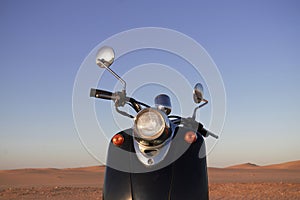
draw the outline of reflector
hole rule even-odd
[[[187,131],[184,138],[186,142],[190,144],[194,143],[197,139],[197,136],[195,132],[191,131],[188,132]]]
[[[121,146],[122,145],[124,141],[124,137],[120,134],[116,134],[112,139],[113,144],[117,146]]]

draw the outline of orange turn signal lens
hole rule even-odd
[[[124,137],[120,134],[116,134],[112,139],[113,144],[117,146],[121,146],[124,142]]]
[[[194,143],[197,139],[197,136],[195,132],[191,131],[188,132],[187,131],[184,138],[186,142],[190,144]]]

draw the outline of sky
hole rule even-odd
[[[79,140],[73,119],[72,106],[72,95],[74,82],[78,71],[86,56],[100,43],[113,35],[130,29],[144,27],[160,27],[176,30],[192,38],[203,46],[217,65],[224,82],[227,100],[226,117],[223,131],[218,143],[208,157],[209,166],[222,167],[239,163],[250,162],[263,165],[300,159],[299,133],[300,103],[300,57],[300,26],[299,1],[266,1],[233,1],[145,1],[129,0],[93,1],[75,1],[1,0],[0,5],[0,72],[0,169],[36,167],[72,167],[96,165],[98,164],[85,149]],[[112,132],[118,130],[113,126]],[[102,104],[111,107],[110,103]]]

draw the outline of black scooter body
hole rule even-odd
[[[129,129],[119,132],[124,138],[124,143],[120,146],[116,146],[111,142],[109,146],[103,191],[103,200],[120,200],[124,199],[145,200],[166,200],[168,199],[177,200],[187,199],[208,200],[208,189],[207,166],[205,152],[205,143],[203,137],[197,133],[197,139],[193,144],[188,144],[184,139],[185,133],[192,130],[182,127],[177,127],[173,136],[171,145],[166,158],[160,163],[152,167],[146,166],[139,161],[136,156],[133,142],[132,129]],[[120,161],[122,165],[122,171],[111,167],[120,166]],[[141,173],[132,173],[137,171]]]

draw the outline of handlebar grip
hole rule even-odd
[[[114,93],[108,91],[96,89],[92,88],[90,91],[90,97],[100,98],[102,99],[111,100],[115,100],[116,98],[114,94]]]
[[[205,137],[211,136],[217,139],[218,139],[219,136],[215,134],[210,131],[203,128],[201,132],[201,134]]]

